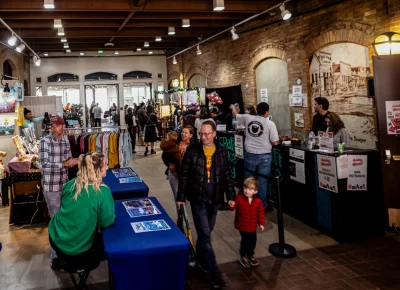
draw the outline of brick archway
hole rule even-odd
[[[207,79],[207,72],[206,68],[199,65],[191,65],[187,71],[186,70],[184,81],[185,79],[185,83],[188,87],[189,80],[196,74],[199,74],[205,77],[206,81]]]
[[[176,71],[172,71],[168,76],[167,79],[169,85],[170,83],[173,79],[179,79],[180,74],[178,74],[180,73]]]
[[[251,62],[251,68],[256,69],[259,64],[266,59],[271,58],[278,58],[287,61],[289,49],[285,46],[280,44],[273,43],[269,43],[264,45],[259,48],[250,56]]]
[[[341,22],[334,23],[330,25],[321,27],[315,30],[311,33],[305,37],[300,45],[300,49],[303,49],[306,53],[307,57],[311,55],[316,51],[330,44],[337,43],[341,43],[348,42],[370,47],[373,41],[374,35],[373,36],[374,27],[370,25],[359,23],[345,21]]]

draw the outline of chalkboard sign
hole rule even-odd
[[[234,138],[235,136],[235,132],[217,132],[218,143],[228,151],[228,157],[230,165],[230,171],[232,179],[236,182],[236,186],[241,187],[244,179],[244,160],[236,157],[235,146],[235,142]]]

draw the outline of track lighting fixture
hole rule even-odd
[[[173,59],[173,64],[177,64],[176,56],[174,56]]]
[[[202,53],[200,49],[199,45],[197,45],[197,52],[196,50],[197,55],[201,55]]]
[[[175,27],[168,27],[168,35],[175,35]]]
[[[54,19],[54,28],[62,28],[62,24],[61,19]]]
[[[291,18],[291,13],[287,10],[285,9],[285,5],[286,4],[282,3],[279,8],[280,8],[281,12],[281,17],[282,15],[283,20],[287,20]]]
[[[12,35],[8,40],[8,44],[11,46],[14,46],[15,45],[17,40],[16,36]]]
[[[182,19],[182,26],[183,28],[187,28],[190,27],[190,19]]]
[[[144,47],[149,47],[149,42],[144,42]]]
[[[20,53],[25,49],[25,44],[21,43],[18,47],[17,45],[16,51]]]
[[[233,40],[237,40],[239,37],[239,36],[236,32],[235,28],[233,26],[231,30],[230,30],[232,37]]]
[[[34,55],[33,57],[33,61],[36,66],[40,66],[41,62],[40,56],[39,58],[37,55]]]
[[[54,4],[54,0],[44,0],[44,8],[47,9],[53,9],[55,8]]]
[[[214,7],[213,10],[216,11],[221,11],[225,9],[224,2],[224,0],[213,0]]]

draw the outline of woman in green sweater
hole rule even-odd
[[[61,200],[61,206],[58,212],[54,215],[49,224],[49,230],[50,244],[57,253],[58,258],[53,259],[51,266],[53,270],[58,270],[63,268],[65,263],[70,267],[97,267],[103,255],[103,249],[101,236],[97,234],[99,227],[104,228],[113,224],[115,219],[114,202],[110,189],[106,185],[102,183],[102,178],[106,176],[106,171],[107,167],[105,163],[104,155],[96,152],[79,156],[77,177],[66,183],[63,189]]]

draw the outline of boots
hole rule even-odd
[[[156,154],[156,151],[153,149],[151,149],[151,154]]]
[[[144,155],[147,156],[148,154],[148,146],[147,148],[146,146]]]

